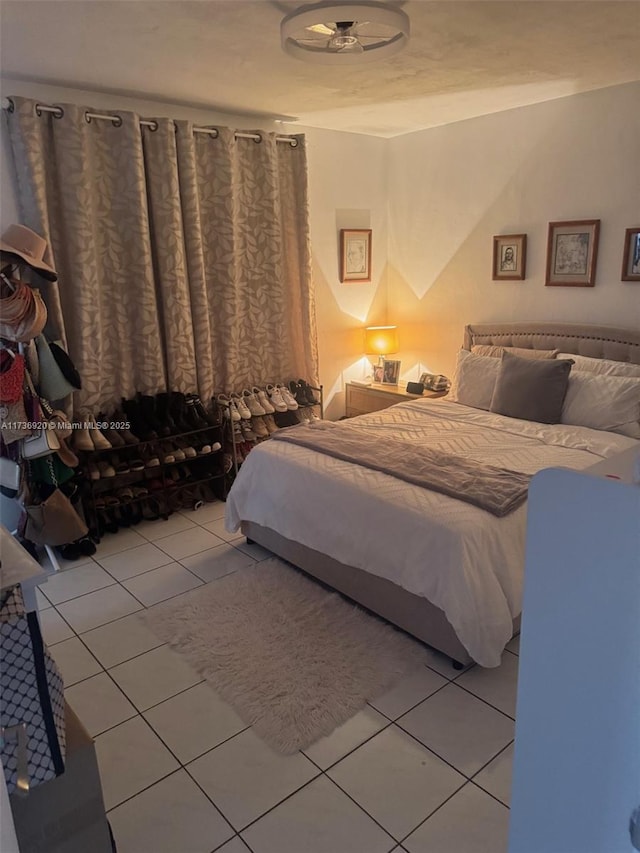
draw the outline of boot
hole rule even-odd
[[[196,395],[187,395],[185,398],[186,410],[187,414],[186,416],[188,421],[193,425],[192,429],[205,429],[210,426],[209,422],[198,413],[195,400]]]
[[[150,425],[151,431],[155,432],[156,436],[168,436],[170,433],[169,427],[160,423],[157,416],[156,407],[156,400],[154,396],[138,394],[137,399],[140,409],[145,420]]]
[[[122,408],[127,416],[127,420],[131,423],[133,432],[143,441],[147,441],[157,439],[157,434],[153,428],[147,421],[144,416],[140,406],[138,400],[126,400],[122,399]]]
[[[169,430],[169,435],[176,434],[179,430],[171,415],[170,411],[171,395],[166,392],[156,394],[156,412],[157,418],[162,427],[167,427]]]
[[[219,421],[216,421],[212,414],[207,412],[201,399],[198,394],[187,395],[187,403],[192,402],[198,417],[208,425],[211,426],[215,426],[219,424]]]
[[[177,427],[180,432],[188,432],[198,427],[193,427],[187,416],[186,396],[180,392],[171,392],[170,413]]]

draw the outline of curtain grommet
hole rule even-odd
[[[53,117],[57,119],[61,119],[63,118],[65,113],[63,108],[56,105],[55,106],[56,112],[53,113]]]
[[[157,132],[159,128],[159,123],[154,120],[148,125],[150,132]],[[119,122],[122,123],[122,121]]]
[[[8,103],[7,111],[12,114],[15,110],[15,104],[12,98],[8,97],[7,99]]]
[[[36,103],[35,108],[35,112],[38,117],[42,117],[43,113],[42,108],[41,110],[40,104]]]
[[[84,118],[87,124],[91,124],[92,123],[92,119],[91,116],[88,111],[85,111],[84,116]]]
[[[292,138],[289,143],[290,145],[290,147],[295,148],[299,146],[299,140],[294,138]]]
[[[263,140],[262,134],[258,133],[256,133],[252,138],[254,143],[256,144],[260,144]]]
[[[122,117],[118,115],[115,115],[112,119],[112,123],[114,127],[118,128],[122,126],[123,122]]]

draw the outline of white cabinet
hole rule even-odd
[[[637,449],[598,465],[587,474],[552,468],[533,477],[528,504],[528,525],[509,853],[633,853],[628,824],[632,813],[640,803],[640,485],[632,483]],[[618,475],[622,479],[606,479],[606,472]]]

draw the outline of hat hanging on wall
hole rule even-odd
[[[55,270],[42,260],[47,249],[47,241],[35,232],[23,225],[13,224],[3,233],[0,239],[0,251],[11,254],[19,258],[49,281],[56,281],[58,276]]]

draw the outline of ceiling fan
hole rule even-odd
[[[405,13],[395,7],[382,3],[365,1],[358,3],[320,3],[299,9],[284,18],[280,26],[283,50],[300,59],[328,64],[369,61],[396,53],[404,47],[409,37],[409,20]]]

